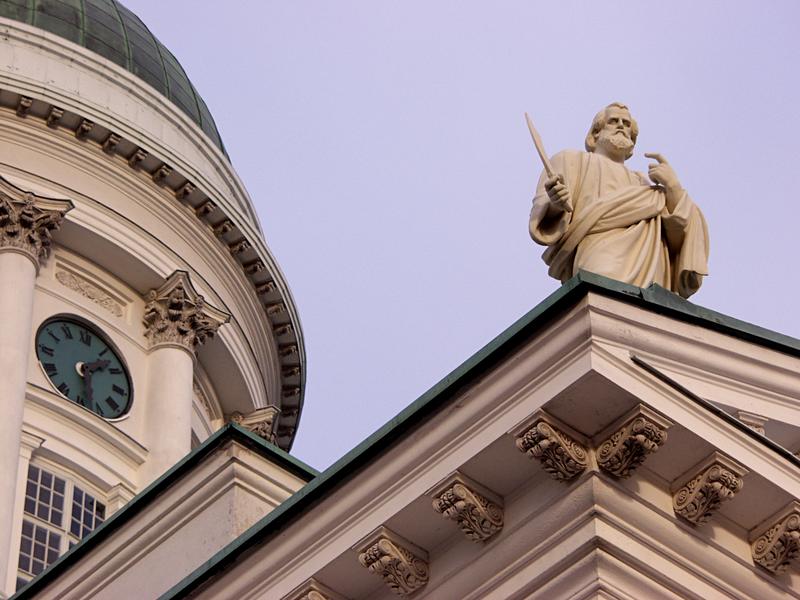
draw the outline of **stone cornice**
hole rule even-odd
[[[74,207],[71,201],[44,198],[22,190],[0,177],[0,252],[11,251],[18,252],[29,258],[37,268],[45,263],[51,254],[52,242],[52,233],[60,228],[64,215]]]
[[[275,430],[276,444],[287,450],[291,448],[302,411],[306,374],[305,369],[306,359],[302,330],[291,293],[277,264],[254,228],[237,222],[237,218],[226,208],[227,202],[213,200],[215,187],[209,182],[189,179],[180,168],[168,164],[122,133],[111,130],[98,119],[91,120],[65,107],[58,107],[32,93],[21,94],[12,89],[2,89],[4,104],[21,120],[41,120],[51,132],[71,131],[79,143],[97,144],[110,160],[120,156],[127,160],[131,171],[149,180],[154,187],[169,190],[179,203],[189,208],[199,220],[208,226],[241,268],[244,275],[251,283],[260,304],[272,329],[272,337],[278,352],[281,399],[281,412],[277,419]],[[24,111],[17,110],[24,98],[31,101],[23,103]],[[231,177],[239,181],[231,171]]]

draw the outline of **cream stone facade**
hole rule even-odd
[[[266,245],[250,199],[218,141],[209,137],[208,117],[203,128],[183,110],[129,70],[46,29],[65,14],[44,2],[29,10],[9,1],[0,3],[0,232],[0,275],[5,283],[0,294],[0,398],[2,404],[0,468],[7,484],[0,499],[0,591],[9,594],[115,512],[231,419],[238,420],[287,451],[291,447],[302,406],[306,363],[301,326],[286,281]],[[42,345],[43,326],[66,318],[75,330],[101,338],[129,379],[121,412],[110,419],[74,400],[76,390],[54,379],[55,367],[36,353],[54,353],[61,339]],[[73,365],[90,395],[89,377],[100,378],[109,362],[95,355],[92,365],[73,358]],[[117,11],[131,29],[141,25],[117,3],[108,1],[105,8]],[[79,524],[70,523],[72,508],[87,515]],[[296,489],[302,481],[276,487]],[[38,547],[33,532],[44,540]]]
[[[299,600],[636,598],[749,599],[800,598],[800,342],[704,309],[658,286],[641,288],[582,271],[326,471],[320,474],[288,455],[302,409],[306,357],[300,323],[286,282],[266,245],[251,203],[198,99],[194,117],[174,91],[160,92],[121,54],[115,62],[36,25],[39,12],[0,0],[0,275],[7,284],[0,288],[0,469],[7,483],[0,495],[0,592],[20,599],[219,598]],[[93,0],[92,6],[104,6],[141,37],[147,29],[115,0]],[[92,385],[114,369],[116,399],[102,406]],[[74,348],[91,347],[91,334],[103,341],[94,354],[76,354]],[[55,375],[64,365],[83,397]]]

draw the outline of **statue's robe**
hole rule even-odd
[[[531,237],[537,242],[548,247],[542,257],[548,266],[550,275],[564,282],[581,269],[641,287],[656,283],[687,298],[699,289],[703,275],[707,275],[707,262],[709,247],[707,226],[701,212],[684,190],[672,212],[667,210],[664,188],[650,184],[643,174],[628,170],[625,166],[598,154],[573,151],[564,151],[554,156],[551,161],[555,172],[562,175],[571,193],[574,211],[547,216],[549,199],[543,185],[547,177],[543,172],[538,185],[529,223]]]

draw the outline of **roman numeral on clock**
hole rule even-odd
[[[39,348],[42,353],[48,356],[54,356],[54,350],[51,348],[42,344],[40,344]]]
[[[53,363],[43,363],[43,366],[48,375],[52,377],[52,376],[56,376],[58,372],[57,369],[56,365]]]
[[[80,330],[79,332],[80,336],[80,341],[85,344],[85,345],[90,346],[92,341],[92,337],[90,333],[84,330]]]
[[[58,389],[60,392],[66,396],[68,396],[69,392],[69,388],[67,384],[65,382],[61,382],[63,383],[59,384]]]
[[[125,394],[125,390],[119,386],[115,384],[113,385],[112,386],[112,390],[119,395],[123,395]]]
[[[73,335],[68,325],[64,324],[61,326],[61,330],[67,339],[73,339]]]

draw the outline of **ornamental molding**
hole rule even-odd
[[[627,478],[645,461],[648,456],[658,450],[667,441],[667,429],[673,424],[642,404],[633,409],[595,438],[600,441],[596,445],[596,457],[599,468],[619,478]]]
[[[32,260],[37,270],[47,262],[52,250],[52,234],[60,228],[65,214],[74,207],[71,201],[41,197],[31,192],[20,189],[0,176],[0,252],[11,251],[21,253]]]
[[[456,522],[467,538],[475,542],[483,542],[491,538],[501,530],[504,523],[503,506],[498,496],[486,488],[462,474],[457,472],[448,479],[446,483],[433,493],[434,497],[432,503],[434,510],[446,518]]]
[[[792,564],[797,564],[800,553],[800,502],[795,500],[763,523],[755,531],[757,536],[751,536],[751,550],[754,563],[773,573],[782,573]]]
[[[330,588],[322,584],[313,577],[305,582],[281,600],[346,600],[345,597],[339,594]]]
[[[226,421],[243,427],[267,441],[271,443],[275,443],[276,435],[275,436],[274,426],[276,419],[280,412],[277,407],[272,406],[261,408],[247,414],[239,412],[234,412],[227,416]]]
[[[96,144],[108,158],[118,164],[120,157],[138,177],[145,178],[162,193],[169,193],[185,208],[195,214],[198,221],[213,232],[219,224],[227,219],[232,225],[232,229],[226,226],[220,229],[224,234],[213,233],[231,255],[257,292],[258,300],[272,328],[292,322],[291,343],[300,350],[292,356],[280,356],[281,369],[297,367],[301,371],[296,375],[282,376],[282,385],[298,386],[301,391],[297,408],[302,407],[305,384],[305,352],[300,325],[291,294],[281,279],[280,271],[266,247],[259,245],[247,228],[239,226],[228,218],[233,215],[226,206],[222,206],[217,190],[208,188],[208,183],[197,179],[162,157],[154,154],[119,132],[111,130],[107,125],[95,122],[90,130],[80,126],[87,118],[69,106],[69,100],[60,103],[23,94],[12,88],[4,87],[0,96],[0,106],[14,114],[19,106],[23,108],[17,117],[20,121],[38,119],[47,127],[46,131],[78,134],[79,129],[88,134],[78,143],[85,144]],[[278,445],[284,449],[290,448],[300,414],[299,409],[295,417],[280,414]],[[244,249],[242,245],[231,247],[230,242],[248,237],[251,248]],[[275,344],[279,345],[286,342],[275,337]],[[161,177],[166,174],[165,168],[170,169],[169,176]],[[253,262],[260,257],[261,263]],[[52,42],[59,45],[55,37]]]
[[[76,292],[117,317],[123,317],[124,313],[123,306],[112,296],[85,278],[71,271],[61,268],[57,268],[54,276],[57,281],[64,286]]]
[[[723,503],[733,498],[743,487],[743,477],[749,471],[737,462],[717,452],[716,452],[684,474],[673,487],[673,508],[676,515],[695,525],[701,524],[709,520]]]
[[[207,304],[204,298],[196,292],[187,272],[178,270],[168,277],[158,289],[151,290],[145,296],[146,303],[143,320],[145,334],[149,341],[151,349],[166,345],[179,346],[194,354],[197,348],[214,335],[220,326],[230,320],[230,315]]]
[[[517,448],[531,458],[539,461],[545,471],[557,480],[566,482],[576,477],[586,470],[589,465],[589,454],[585,445],[577,440],[580,436],[571,431],[567,426],[543,411],[539,411],[530,425],[522,430],[517,436],[516,443]]]
[[[360,564],[376,575],[382,578],[388,587],[395,593],[404,597],[409,596],[426,585],[429,579],[429,569],[427,553],[410,542],[385,528],[381,527],[364,541],[358,552],[358,559]]]

